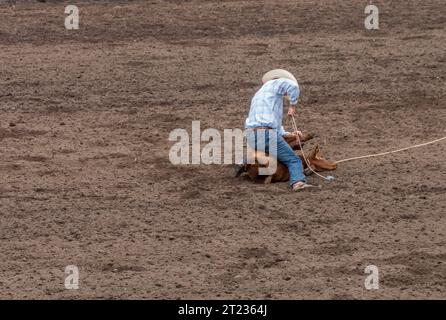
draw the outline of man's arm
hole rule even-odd
[[[290,134],[289,132],[285,131],[284,127],[282,125],[279,130],[279,134],[282,136],[285,136]]]
[[[280,84],[280,88],[281,94],[285,94],[286,93],[289,99],[291,106],[296,106],[298,101],[298,98],[300,94],[299,86],[294,82],[292,80],[286,79],[280,79],[282,83]]]
[[[286,95],[290,103],[290,106],[288,110],[288,115],[290,116],[292,115],[296,115],[296,105],[297,107],[298,98],[300,94],[299,86],[294,82],[288,79],[280,79],[280,82],[279,93]]]
[[[300,93],[299,88],[297,84],[291,80],[287,79],[279,79],[280,83],[279,84],[279,93],[284,95],[286,94],[290,103],[290,106],[288,110],[288,115],[295,115],[296,113],[296,109],[298,98]],[[279,134],[283,136],[293,135],[290,133],[285,131],[283,125],[279,130]]]

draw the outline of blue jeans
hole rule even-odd
[[[247,142],[250,147],[256,150],[267,153],[273,156],[288,168],[290,175],[290,186],[300,181],[305,182],[306,178],[303,171],[302,160],[295,153],[289,145],[277,131],[272,129],[268,130],[259,129],[261,130],[247,130]]]

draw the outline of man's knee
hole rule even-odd
[[[301,162],[299,157],[293,153],[288,153],[288,154],[282,157],[277,157],[279,158],[278,160],[282,162],[288,166],[298,164]]]
[[[295,155],[295,157],[294,155],[290,161],[291,164],[301,165],[301,161],[299,157]]]

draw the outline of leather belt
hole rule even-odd
[[[251,128],[249,129],[254,131],[259,130],[273,130],[273,128],[265,126],[258,126],[260,127]]]

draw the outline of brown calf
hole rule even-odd
[[[290,175],[287,167],[272,157],[263,152],[254,150],[249,148],[247,152],[252,152],[251,159],[256,159],[254,164],[245,164],[245,170],[250,178],[254,179],[259,176],[259,167],[268,167],[277,161],[277,168],[274,174],[266,176],[264,183],[267,184],[272,182],[287,181],[289,180]],[[297,154],[301,159],[304,170],[309,171],[308,166],[303,156],[303,152],[311,168],[315,171],[334,170],[337,168],[337,164],[334,162],[323,158],[318,145],[316,145],[312,150],[305,152],[299,150]],[[293,139],[289,139],[285,138],[292,148],[295,149],[299,146],[298,142]],[[304,136],[301,141],[306,141],[312,138],[312,135]]]

